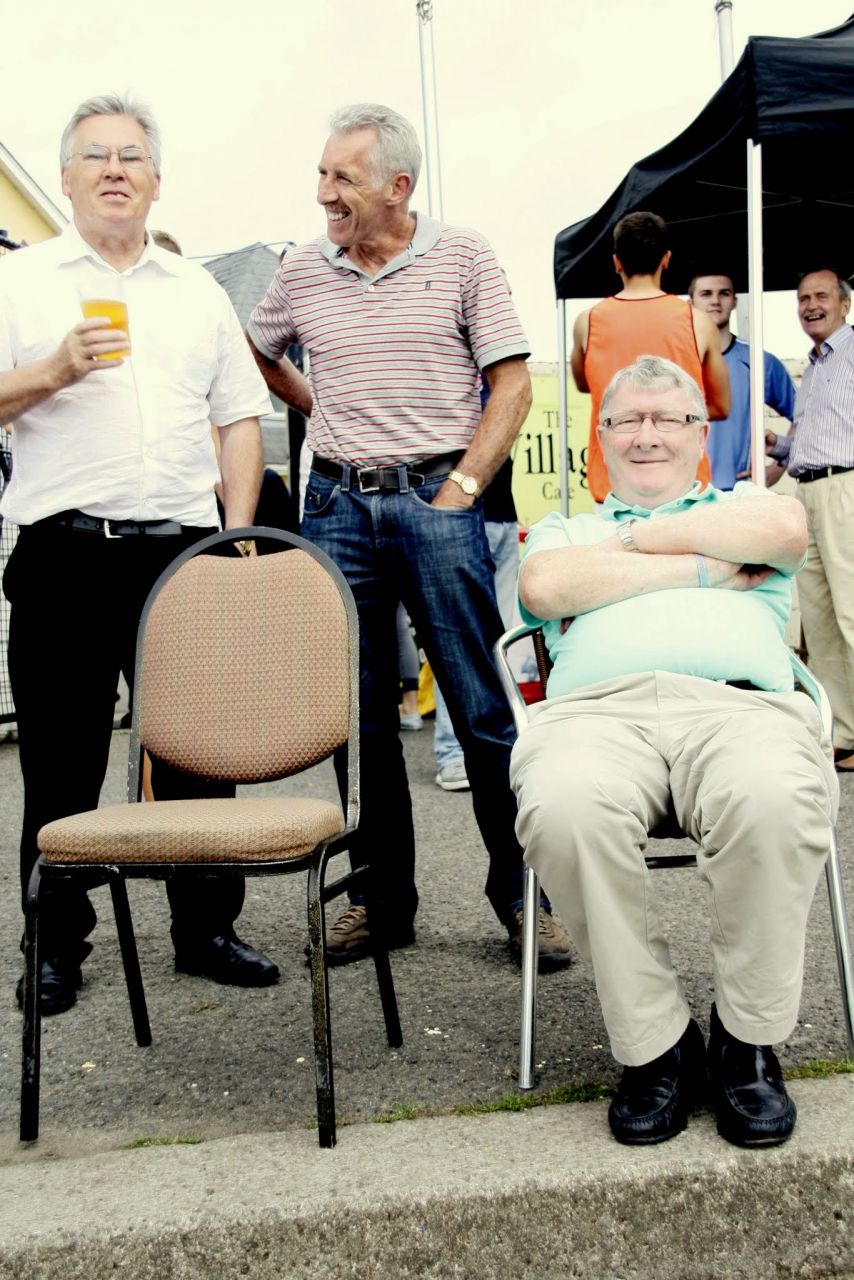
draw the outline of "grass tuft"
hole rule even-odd
[[[205,1141],[202,1137],[194,1136],[186,1136],[182,1137],[145,1137],[136,1139],[125,1145],[125,1149],[135,1149],[160,1146],[183,1145],[197,1145]]]

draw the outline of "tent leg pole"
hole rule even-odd
[[[558,351],[558,440],[559,476],[561,515],[569,517],[569,473],[567,379],[568,374],[567,349],[566,301],[558,298],[557,307]]]
[[[761,144],[749,138],[747,144],[749,320],[751,450],[752,481],[759,487],[765,487],[765,437],[764,414],[765,392],[763,313],[763,238],[762,215],[762,159]]]

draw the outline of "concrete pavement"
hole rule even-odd
[[[16,1142],[20,1021],[11,993],[20,970],[16,849],[21,800],[15,746],[0,745],[0,1062],[0,1277],[201,1276],[671,1276],[854,1275],[851,1229],[853,1076],[795,1082],[801,1122],[793,1142],[771,1153],[739,1152],[720,1141],[706,1112],[677,1141],[644,1152],[622,1150],[608,1137],[603,1102],[546,1108],[519,1115],[441,1115],[455,1108],[493,1104],[515,1096],[519,975],[481,890],[486,866],[466,794],[444,794],[433,784],[432,730],[405,737],[419,839],[418,944],[392,957],[405,1038],[400,1051],[386,1047],[370,963],[333,972],[331,986],[340,1146],[330,1153],[316,1149],[308,978],[303,964],[304,886],[301,876],[251,881],[240,933],[274,957],[283,969],[280,986],[249,994],[173,974],[163,887],[134,883],[131,893],[155,1043],[143,1051],[134,1045],[107,893],[94,894],[101,917],[78,1006],[44,1025],[42,1137],[32,1148]],[[538,1091],[616,1083],[588,967],[577,961],[568,972],[546,976],[541,983]],[[813,907],[801,1021],[781,1056],[784,1068],[845,1057],[846,1046],[823,882]],[[711,979],[701,891],[691,870],[656,874],[656,888],[688,997],[702,1024],[707,1024]],[[854,781],[845,778],[840,826],[849,896],[854,896]],[[122,799],[127,735],[116,733],[105,801]],[[330,769],[276,787],[332,794]],[[58,760],[73,747],[73,726],[51,746]],[[376,1117],[414,1114],[439,1116],[376,1126]],[[128,1147],[141,1139],[178,1145]]]

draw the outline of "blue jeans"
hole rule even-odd
[[[513,625],[519,567],[519,545],[518,526],[515,521],[485,521],[485,530],[492,560],[497,601],[504,629]],[[463,751],[453,729],[446,702],[438,682],[434,681],[434,694],[436,707],[435,720],[434,749],[437,767],[440,771],[453,763],[463,762]]]
[[[369,860],[373,867],[370,891],[377,919],[392,931],[410,924],[417,908],[414,837],[407,776],[399,732],[396,609],[403,602],[433,670],[444,689],[452,722],[464,753],[476,819],[490,858],[485,892],[500,921],[509,926],[522,898],[522,852],[515,835],[516,803],[509,786],[509,759],[516,732],[492,657],[492,647],[502,630],[480,502],[467,509],[438,509],[429,505],[446,478],[437,476],[418,488],[398,493],[361,494],[355,487],[312,473],[307,484],[301,533],[337,562],[355,595],[360,624],[360,692],[361,814],[359,835],[351,854],[355,866]]]

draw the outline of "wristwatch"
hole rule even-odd
[[[467,496],[478,497],[482,491],[481,487],[477,479],[472,476],[464,474],[456,470],[452,470],[448,475],[448,479],[456,483]]]
[[[627,551],[632,551],[636,552],[639,550],[633,536],[632,525],[636,522],[636,518],[632,518],[617,525],[617,533],[618,537]]]

